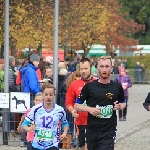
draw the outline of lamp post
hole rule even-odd
[[[53,83],[56,89],[56,93],[58,90],[58,22],[59,8],[59,0],[55,0],[55,4],[54,19],[54,43],[53,54],[54,62],[53,60],[54,70],[53,79]],[[55,101],[56,103],[56,98]]]
[[[5,0],[5,14],[4,29],[4,74],[5,72],[4,81],[4,92],[7,92],[8,94],[9,90],[9,0]],[[8,124],[8,119],[9,109],[5,109],[7,108],[3,109],[2,115],[3,117],[2,123],[3,137],[3,143],[4,145],[8,145],[8,129],[9,131]]]

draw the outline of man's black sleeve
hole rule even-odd
[[[150,106],[150,92],[149,92],[146,98],[144,103],[143,104],[144,107],[147,111],[148,109],[149,104]]]
[[[89,93],[88,90],[88,83],[86,83],[83,87],[80,94],[76,100],[76,103],[81,104],[83,104],[86,99],[87,101],[88,93]]]

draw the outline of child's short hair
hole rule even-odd
[[[42,92],[38,92],[35,96],[35,97],[40,96],[42,96]]]

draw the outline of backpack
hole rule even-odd
[[[4,70],[1,70],[0,73],[0,92],[3,92],[4,90]]]

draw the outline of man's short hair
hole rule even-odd
[[[111,62],[111,66],[112,64],[112,57],[110,56],[101,56],[98,60],[98,61],[103,60],[109,59]]]
[[[70,61],[70,58],[65,58],[65,61],[68,62]]]
[[[15,61],[16,60],[14,56],[9,56],[9,64],[11,67],[13,61],[14,63]]]
[[[82,58],[80,61],[80,63],[90,62],[89,63],[91,67],[92,65],[90,59],[86,58]]]

